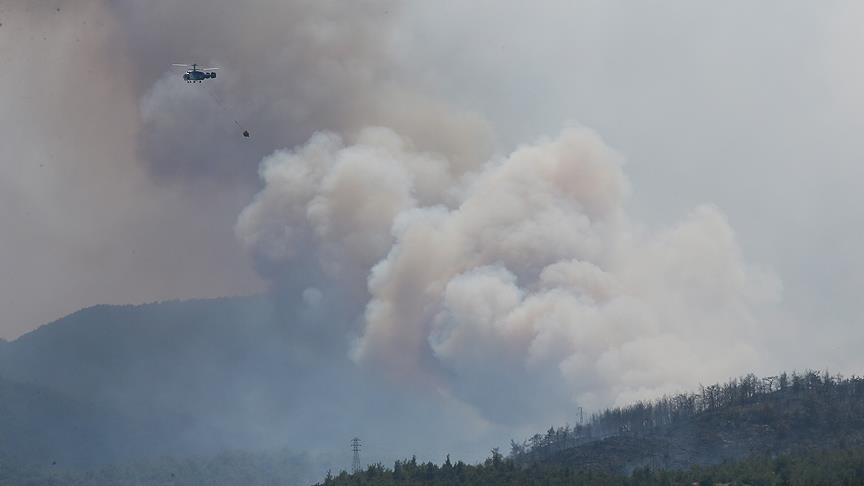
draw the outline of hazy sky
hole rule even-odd
[[[415,211],[438,205],[449,209],[435,228],[457,228],[496,215],[456,209],[496,206],[481,189],[531,207],[538,199],[495,185],[512,177],[542,186],[555,182],[524,168],[523,160],[542,161],[595,147],[583,162],[605,167],[584,180],[621,181],[621,192],[594,194],[591,188],[572,189],[577,200],[611,197],[600,219],[626,216],[626,232],[590,234],[603,249],[625,244],[632,233],[648,235],[632,252],[585,257],[605,272],[637,287],[667,280],[674,267],[648,264],[669,249],[678,256],[701,237],[722,239],[720,254],[731,268],[768,275],[773,291],[768,305],[749,303],[756,293],[746,281],[728,292],[740,330],[707,312],[715,303],[685,306],[677,318],[698,320],[699,340],[675,342],[684,349],[723,334],[728,355],[740,344],[769,358],[707,366],[713,374],[810,366],[860,372],[862,257],[864,216],[860,191],[864,165],[864,8],[855,2],[544,1],[535,3],[494,1],[414,3],[254,1],[236,9],[230,1],[157,2],[36,0],[0,4],[0,287],[0,336],[9,339],[84,306],[259,292],[270,282],[287,286],[300,267],[266,236],[290,226],[322,240],[297,242],[299,255],[348,255],[342,268],[358,286],[338,289],[356,300],[346,312],[363,316],[355,359],[364,363],[363,350],[411,343],[425,349],[448,372],[467,378],[450,383],[452,393],[482,409],[484,400],[469,395],[471,382],[488,376],[449,346],[453,322],[469,322],[476,312],[459,306],[459,293],[475,278],[494,295],[511,295],[513,312],[543,293],[522,283],[569,253],[522,262],[508,259],[507,249],[488,262],[473,261],[468,253],[447,257],[443,313],[418,320],[419,335],[388,334],[388,317],[375,311],[413,297],[388,291],[406,280],[386,269],[399,267]],[[379,209],[344,221],[335,216],[353,203],[330,198],[341,184],[387,184]],[[224,69],[207,85],[185,85],[171,62],[217,63]],[[603,388],[567,368],[581,351],[562,350],[557,365],[568,386],[584,391]],[[310,168],[308,194],[280,179],[280,166]],[[303,147],[301,158],[278,152],[258,181],[258,163],[274,151]],[[295,290],[314,300],[327,283],[301,282]],[[360,167],[356,173],[315,168],[342,159]],[[711,288],[725,267],[703,267],[698,275]],[[638,395],[630,383],[609,384],[618,398]],[[308,141],[317,130],[331,130],[346,140]],[[362,127],[384,125],[399,135],[363,134]],[[639,296],[651,308],[665,308],[666,297]],[[396,170],[377,163],[389,157],[410,162]],[[253,131],[250,141],[239,136],[235,118]],[[562,131],[568,126],[588,127],[596,136]],[[485,241],[458,228],[458,241]],[[301,214],[295,225],[292,211],[298,207],[323,211]],[[689,384],[691,376],[650,385]],[[315,279],[326,282],[332,269],[322,268]],[[528,159],[512,150],[530,144]],[[381,194],[357,192],[360,203]],[[571,211],[557,199],[547,207]],[[512,410],[489,411],[505,420]],[[500,172],[483,164],[504,161]]]

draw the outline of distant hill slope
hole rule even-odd
[[[106,452],[106,462],[116,455],[130,458],[133,451],[140,457],[187,453],[210,454],[227,449],[281,447],[302,436],[306,447],[322,447],[309,432],[314,426],[327,441],[345,425],[325,422],[322,417],[339,416],[344,399],[327,400],[336,393],[350,393],[350,389],[334,390],[326,385],[336,376],[345,376],[352,371],[345,349],[329,344],[334,341],[303,321],[303,315],[281,318],[278,307],[269,296],[245,297],[156,303],[136,306],[97,306],[84,309],[0,346],[0,384],[9,402],[0,406],[0,442],[19,444],[38,436],[50,448],[33,445],[30,456],[41,461],[42,450],[71,450],[69,457],[82,461]],[[54,404],[52,409],[27,409],[33,397],[50,395]],[[115,448],[114,434],[125,436],[125,446]],[[320,403],[297,399],[301,396],[322,396]],[[70,427],[88,431],[77,438]]]
[[[0,457],[5,461],[26,462],[44,465],[95,464],[134,457],[145,451],[136,448],[137,441],[129,438],[160,433],[156,429],[118,414],[112,410],[76,400],[45,388],[34,385],[17,383],[0,378]]]
[[[214,380],[217,373],[221,384],[222,372],[249,358],[248,340],[258,338],[258,331],[265,326],[271,331],[273,320],[268,303],[264,298],[234,298],[161,303],[136,306],[97,306],[84,309],[40,328],[0,347],[0,372],[8,378],[43,385],[74,397],[106,402],[126,408],[140,404],[139,395],[143,391],[172,386],[187,399],[194,398],[195,390],[208,385],[200,380]]]
[[[85,309],[42,327],[13,341],[0,343],[0,454],[12,459],[38,463],[51,462],[86,465],[201,449],[208,439],[194,436],[202,421],[194,409],[213,397],[207,393],[225,389],[226,377],[239,360],[246,359],[250,336],[256,336],[255,325],[272,324],[273,318],[261,318],[270,308],[264,298],[236,298],[163,303],[138,306],[98,306]],[[261,340],[266,342],[273,334],[268,332]],[[212,444],[215,451],[222,444]]]
[[[292,301],[287,296],[260,296],[158,303],[132,306],[97,306],[81,310],[0,346],[0,377],[49,391],[108,417],[130,422],[116,430],[142,430],[146,433],[128,433],[122,451],[141,451],[132,461],[164,456],[213,455],[226,450],[266,451],[286,447],[310,452],[315,457],[331,452],[350,464],[351,456],[344,443],[356,434],[373,443],[386,444],[395,436],[404,439],[397,447],[409,447],[418,454],[437,457],[447,451],[474,458],[491,440],[488,435],[466,438],[462,432],[465,416],[441,405],[443,400],[435,389],[397,384],[350,360],[351,331],[357,322],[345,319],[339,310]],[[59,441],[58,446],[78,448],[81,457],[98,458],[112,440],[97,437],[79,442]],[[24,429],[8,429],[0,419],[0,441],[19,442],[28,432]],[[367,460],[392,459],[396,445],[365,453]],[[43,461],[37,453],[32,460]]]

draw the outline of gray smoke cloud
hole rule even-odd
[[[491,137],[485,121],[475,115],[460,113],[405,87],[394,64],[391,50],[394,20],[398,15],[398,3],[388,0],[363,2],[254,0],[240,8],[230,1],[154,2],[114,2],[113,9],[129,31],[130,51],[138,64],[138,75],[148,88],[142,101],[144,125],[143,155],[157,176],[193,178],[254,177],[254,168],[263,153],[304,142],[316,131],[324,129],[350,135],[367,124],[397,125],[423,148],[446,152],[461,161],[487,156]],[[177,62],[197,62],[224,67],[216,83],[189,86],[177,81],[177,72],[166,73],[166,60]],[[255,150],[245,151],[236,138],[235,118],[252,131]]]
[[[239,217],[236,234],[266,266],[309,279],[307,291],[336,308],[345,306],[344,295],[353,295],[347,315],[358,335],[351,352],[356,362],[400,380],[424,382],[473,407],[490,422],[515,426],[567,419],[576,405],[592,409],[692,387],[701,380],[720,378],[760,364],[754,338],[759,332],[759,310],[777,303],[781,286],[774,275],[744,262],[733,231],[720,210],[711,206],[698,207],[672,227],[652,230],[630,220],[623,207],[630,187],[617,155],[594,133],[584,128],[568,128],[557,137],[521,147],[508,156],[480,163],[461,176],[444,157],[420,151],[390,129],[369,128],[352,145],[332,134],[318,134],[299,149],[278,152],[262,162],[264,188]]]

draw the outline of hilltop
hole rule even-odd
[[[473,465],[447,460],[440,465],[409,460],[398,461],[389,469],[377,463],[358,473],[329,476],[320,484],[327,486],[358,485],[372,486],[469,484],[476,485],[631,485],[718,484],[731,481],[740,484],[862,484],[864,480],[864,378],[835,376],[808,371],[759,379],[752,375],[702,388],[695,393],[670,396],[595,413],[585,425],[553,427],[522,442],[511,441],[511,451],[506,457],[496,448],[485,462]]]
[[[696,465],[715,464],[760,455],[772,456],[822,449],[864,446],[864,379],[855,376],[848,378],[809,371],[759,379],[753,375],[702,388],[699,392],[664,397],[652,402],[642,402],[621,408],[609,409],[593,416],[586,426],[550,428],[545,435],[538,434],[524,443],[511,443],[511,456],[517,464],[553,463],[625,474],[642,467],[681,469]]]
[[[308,416],[316,411],[323,415],[329,412],[325,403],[312,412],[296,403],[296,396],[309,392],[317,380],[349,362],[315,347],[322,340],[298,318],[293,321],[280,317],[278,306],[267,295],[118,306],[101,305],[83,309],[0,346],[0,459],[23,464],[86,468],[164,457],[210,456],[229,450],[270,451],[301,444],[296,438],[308,434],[298,423],[315,424]],[[322,444],[307,440],[310,449],[322,450]]]

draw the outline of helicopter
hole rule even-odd
[[[209,68],[198,68],[198,64],[183,64],[175,63],[171,66],[176,67],[192,68],[183,75],[183,79],[188,83],[201,82],[206,79],[216,79],[216,73],[211,71],[221,69],[217,67]],[[234,122],[239,128],[243,129],[242,136],[249,139],[251,136],[250,132],[244,128],[236,119]],[[215,93],[211,92],[210,94],[219,106],[225,111],[225,108]]]
[[[199,69],[197,64],[176,64],[176,63],[171,66],[178,67],[191,67],[192,69],[188,71],[183,75],[183,79],[188,83],[201,82],[206,79],[212,79],[216,78],[216,73],[211,71],[219,70],[219,67],[209,68],[201,68]]]

